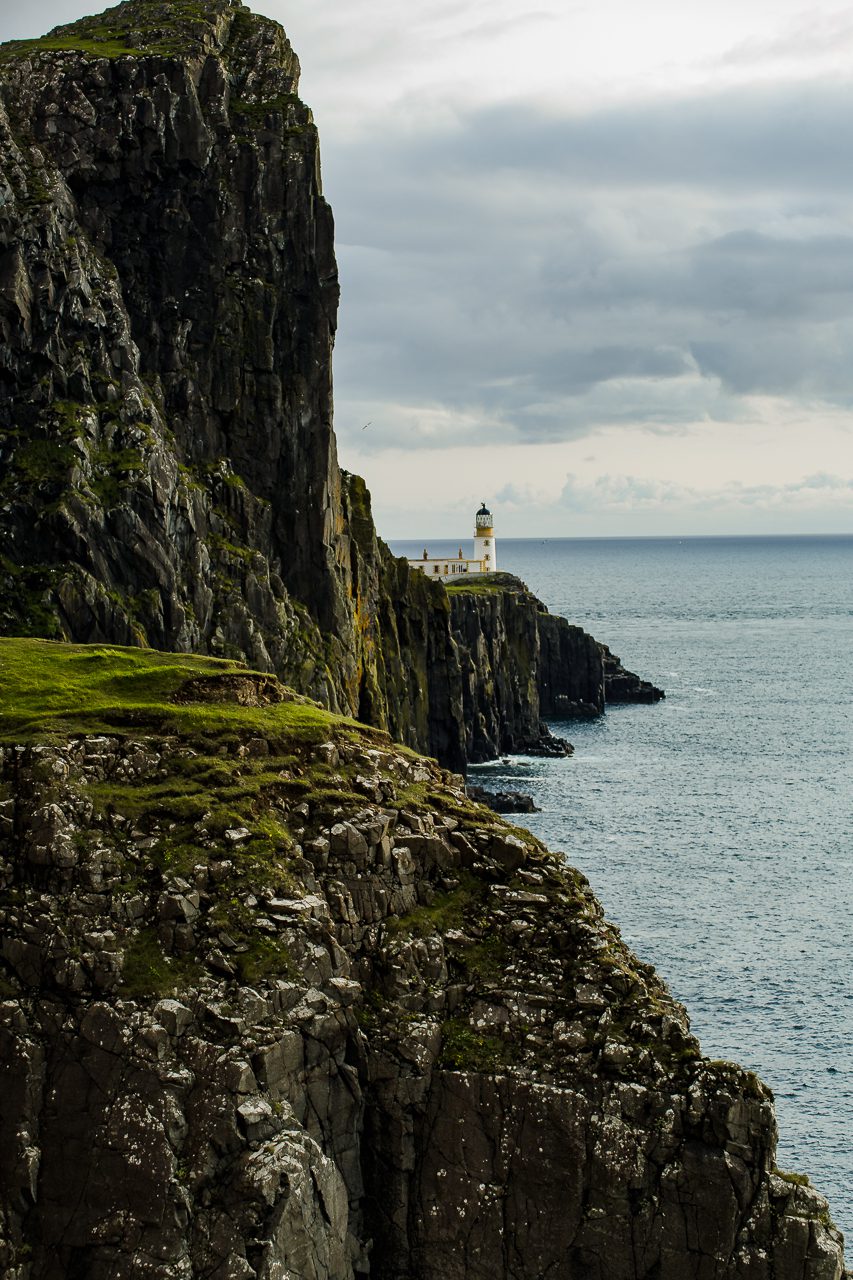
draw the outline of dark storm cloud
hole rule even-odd
[[[706,417],[737,418],[743,394],[782,395],[853,404],[853,228],[848,209],[853,172],[853,88],[831,85],[750,90],[562,116],[523,104],[468,112],[438,126],[407,131],[380,120],[368,138],[324,151],[329,194],[337,210],[344,302],[337,366],[338,397],[345,403],[389,402],[370,444],[381,447],[401,405],[439,407],[483,422],[485,430],[534,441],[575,436],[603,422],[639,422],[672,426]],[[412,444],[421,443],[416,425],[410,427]]]

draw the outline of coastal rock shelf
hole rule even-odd
[[[608,646],[601,644],[600,649],[602,654],[606,701],[613,703],[654,703],[666,697],[664,691],[625,669],[617,656],[612,653]]]
[[[0,871],[5,886],[0,1054],[2,1072],[0,1265],[10,1280],[88,1277],[292,1276],[299,1280],[561,1278],[568,1280],[840,1280],[843,1253],[824,1201],[802,1178],[776,1171],[772,1097],[754,1074],[702,1058],[684,1013],[652,969],[631,955],[583,879],[529,835],[466,799],[461,778],[395,746],[379,733],[286,698],[259,708],[236,703],[228,676],[217,704],[210,672],[203,701],[192,701],[202,661],[115,650],[58,649],[33,642],[23,655],[6,641],[4,706],[15,708],[0,755]],[[66,705],[34,715],[33,683],[14,684],[21,663],[70,684]],[[109,727],[133,709],[108,700],[123,685],[137,698],[133,733]]]

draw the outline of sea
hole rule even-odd
[[[637,954],[653,964],[686,1008],[706,1056],[734,1060],[757,1072],[774,1092],[780,1133],[777,1165],[804,1174],[828,1198],[834,1222],[853,1239],[853,536],[497,540],[498,568],[517,574],[549,608],[608,644],[628,668],[666,689],[666,700],[654,705],[613,705],[596,721],[551,722],[552,731],[572,741],[576,753],[566,761],[513,757],[471,770],[471,781],[494,788],[530,792],[542,812],[517,819],[587,875],[605,910]],[[417,557],[423,544],[396,542],[395,554]],[[431,555],[456,550],[456,544],[432,543]]]

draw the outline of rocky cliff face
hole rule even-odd
[[[604,709],[604,673],[600,649],[594,638],[549,613],[518,579],[500,573],[489,581],[449,587],[452,634],[460,654],[467,758],[474,762],[487,760],[503,752],[548,751],[549,744],[543,719],[600,714]]]
[[[601,654],[606,702],[622,702],[654,703],[665,697],[664,691],[625,669],[617,655],[613,654],[607,645],[599,644]]]
[[[606,702],[655,702],[665,697],[664,692],[624,668],[619,658],[583,630],[550,613],[520,580],[509,574],[496,574],[491,580],[449,585],[450,621],[461,669],[465,759],[479,763],[503,753],[565,754],[569,745],[550,735],[544,721],[602,715]]]
[[[235,656],[340,710],[350,711],[453,767],[540,739],[539,717],[602,709],[602,669],[592,640],[543,614],[533,597],[487,603],[465,594],[450,606],[442,587],[411,574],[377,539],[363,482],[338,470],[332,426],[331,357],[338,294],[331,214],[321,194],[317,137],[310,113],[297,96],[299,65],[281,28],[229,0],[132,0],[102,15],[0,50],[0,498],[0,629],[7,634],[34,634]]]
[[[331,214],[321,195],[316,130],[297,95],[298,63],[279,27],[223,0],[168,5],[136,0],[100,17],[2,51],[0,258],[0,424],[3,436],[5,542],[3,609],[6,631],[52,630],[81,639],[109,638],[170,648],[243,653],[251,663],[281,671],[331,704],[347,705],[353,677],[352,619],[347,605],[348,553],[331,421],[330,361],[337,297]]]
[[[529,835],[466,800],[461,779],[351,723],[336,721],[236,672],[143,659],[111,650],[46,652],[33,643],[22,656],[4,647],[7,670],[27,669],[29,684],[6,680],[4,733],[28,740],[0,750],[0,871],[4,883],[0,1057],[3,1072],[1,1260],[9,1279],[211,1276],[343,1280],[367,1274],[387,1280],[537,1280],[546,1274],[568,1280],[840,1280],[843,1254],[822,1198],[801,1179],[775,1170],[773,1101],[762,1083],[738,1067],[702,1059],[684,1014],[652,970],[629,953],[583,880]],[[35,715],[33,670],[67,692]],[[117,729],[129,706],[109,701],[119,688],[137,699],[133,737]],[[54,727],[52,744],[39,744],[39,722]]]

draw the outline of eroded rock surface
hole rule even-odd
[[[840,1280],[843,1254],[823,1199],[802,1180],[775,1171],[773,1100],[757,1078],[733,1065],[703,1060],[682,1010],[653,971],[628,952],[582,878],[527,835],[467,801],[461,780],[362,731],[312,743],[243,741],[228,751],[166,739],[97,738],[2,751],[3,1001],[0,1010],[2,1226],[0,1264],[10,1280],[68,1277],[250,1277],[337,1280],[368,1274],[388,1280],[536,1280],[545,1275],[567,1280]]]

